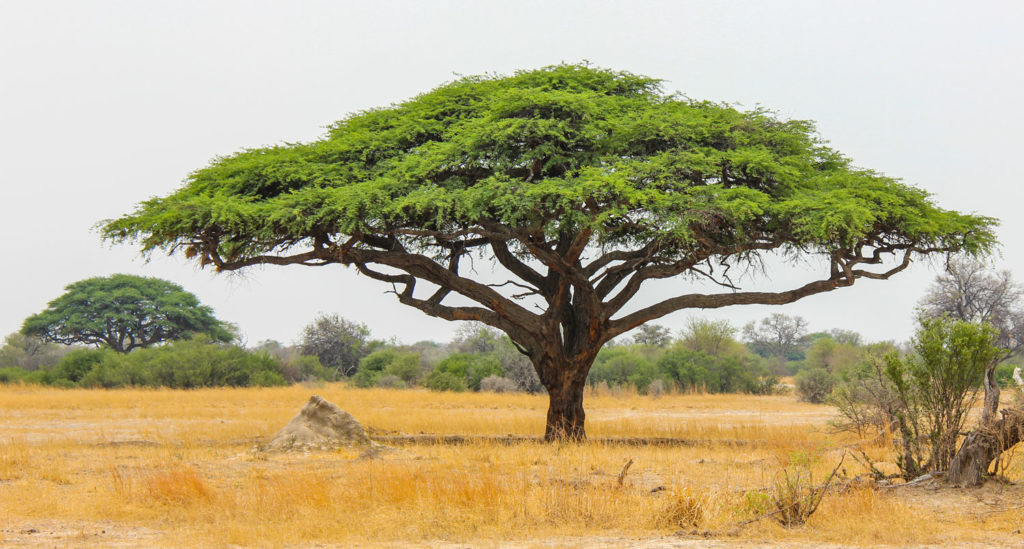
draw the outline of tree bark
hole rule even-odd
[[[550,442],[561,440],[582,441],[586,440],[585,425],[585,412],[583,406],[583,396],[586,380],[587,368],[579,369],[571,369],[565,368],[552,372],[554,379],[548,379],[544,382],[549,394],[549,405],[545,433],[545,440]]]
[[[996,361],[986,367],[983,383],[984,387],[984,395],[983,410],[981,422],[982,426],[989,426],[995,419],[999,404],[1000,389],[995,377],[996,373],[995,371],[999,362]]]
[[[994,423],[984,423],[975,431],[968,435],[951,463],[947,476],[948,482],[961,487],[981,485],[984,475],[988,473],[991,465],[1002,453],[1020,442],[1024,436],[1024,409],[1005,409],[1001,412],[1003,417]]]

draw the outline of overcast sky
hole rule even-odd
[[[665,79],[667,88],[696,98],[770,107],[785,117],[817,120],[822,135],[857,163],[929,190],[942,207],[1000,217],[1001,254],[995,263],[1024,279],[1021,200],[1024,195],[1024,112],[1019,101],[1024,84],[1024,10],[1018,2],[770,1],[695,2],[421,1],[396,2],[26,1],[0,0],[0,233],[5,237],[0,274],[0,336],[18,330],[25,316],[41,311],[67,284],[88,277],[122,272],[168,279],[182,285],[243,331],[249,344],[270,338],[289,343],[319,311],[366,323],[377,338],[448,340],[457,326],[399,305],[383,286],[344,268],[270,267],[220,276],[177,258],[140,259],[135,247],[103,245],[93,227],[98,221],[130,212],[139,201],[174,191],[186,175],[215,157],[249,147],[317,139],[326,125],[354,111],[401,101],[452,79],[455,74],[503,73],[578,60]],[[917,264],[888,282],[868,281],[782,307],[739,307],[677,313],[659,322],[678,330],[691,315],[730,320],[737,326],[777,311],[804,316],[813,330],[852,329],[873,340],[909,338],[913,331],[913,308],[941,265]],[[792,272],[752,284],[784,283]],[[680,282],[654,291],[680,292]]]

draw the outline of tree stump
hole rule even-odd
[[[1024,410],[1012,408],[1001,410],[1002,418],[995,422],[981,427],[968,435],[952,462],[946,479],[952,484],[963,487],[980,485],[992,462],[1004,452],[1020,442],[1024,436]]]

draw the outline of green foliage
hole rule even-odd
[[[602,348],[588,374],[588,382],[593,385],[604,382],[611,386],[620,386],[631,382],[631,376],[634,382],[649,382],[653,376],[646,374],[636,375],[638,371],[649,372],[652,360],[645,355],[645,351],[650,351],[645,346],[633,345],[621,345]],[[659,348],[656,353],[662,352]]]
[[[359,388],[368,388],[376,386],[377,380],[385,373],[381,370],[360,369],[350,379],[352,385]]]
[[[886,376],[893,386],[899,405],[896,416],[901,438],[901,454],[897,462],[906,478],[913,477],[931,470],[947,470],[955,453],[957,440],[972,405],[987,365],[999,358],[1004,351],[997,346],[998,330],[987,324],[976,324],[944,317],[922,318],[913,345],[916,355],[901,358],[894,353],[887,355]]]
[[[270,386],[286,384],[280,360],[264,352],[250,352],[238,346],[219,344],[201,336],[188,340],[180,340],[162,346],[138,350],[129,354],[121,354],[108,349],[79,349],[65,355],[51,372],[27,372],[17,373],[9,368],[5,376],[0,370],[0,382],[20,381],[60,386],[107,387],[139,386],[185,388],[224,386]]]
[[[487,354],[456,353],[442,360],[428,378],[428,387],[432,388],[429,381],[435,374],[439,376],[444,373],[448,373],[462,380],[465,386],[474,391],[479,391],[481,380],[489,376],[501,376],[503,372],[497,359],[491,355]]]
[[[856,366],[861,358],[861,351],[857,346],[847,343],[838,342],[829,335],[815,339],[806,351],[803,368],[808,369],[821,369],[837,375],[841,375]],[[845,333],[844,337],[852,337]]]
[[[467,390],[466,379],[450,372],[436,369],[427,376],[425,383],[426,387],[432,390],[439,391],[450,391],[461,392]]]
[[[331,381],[335,379],[335,371],[324,367],[316,356],[297,356],[289,362],[292,366],[297,367],[299,376],[297,380],[318,380]]]
[[[738,330],[727,321],[723,320],[690,319],[681,335],[680,344],[684,347],[693,351],[698,351],[713,356],[719,356],[727,354],[746,354],[748,351],[734,339]]]
[[[0,369],[0,383],[16,383],[24,380],[28,376],[30,372],[20,367],[5,367]]]
[[[422,375],[422,371],[419,354],[412,352],[401,352],[383,369],[384,374],[394,376],[401,380],[404,383],[408,385],[414,384]]]
[[[739,509],[742,514],[748,517],[757,517],[767,514],[771,509],[772,500],[770,494],[762,490],[752,490],[744,492],[743,502]]]
[[[120,352],[203,334],[217,341],[231,341],[236,337],[230,326],[214,318],[212,309],[202,305],[194,295],[185,291],[178,285],[161,279],[116,274],[108,277],[94,277],[67,285],[65,294],[50,302],[46,310],[25,320],[22,331],[26,335],[39,338],[44,341],[68,344],[79,343],[103,345]]]
[[[995,373],[996,379],[1001,388],[1016,388],[1017,384],[1013,379],[1013,373],[1014,369],[1020,367],[1020,358],[1017,359],[1000,363],[996,368]]]
[[[658,367],[654,362],[644,360],[637,363],[633,372],[628,378],[629,383],[635,386],[641,394],[648,394],[650,386],[653,382],[664,378]],[[622,356],[613,360],[620,360]]]
[[[653,382],[660,381],[662,385],[684,392],[696,391],[716,393],[725,392],[770,393],[777,380],[761,365],[760,360],[748,353],[740,354],[734,348],[721,356],[714,356],[687,348],[684,342],[666,350],[655,347],[638,345],[622,345],[606,347],[601,350],[590,371],[587,382],[593,385],[605,383],[611,386],[634,385],[642,393],[646,393]],[[723,350],[729,345],[718,345]],[[741,350],[743,345],[736,344]]]
[[[421,376],[422,372],[420,365],[420,355],[415,352],[401,351],[393,347],[387,347],[369,354],[360,361],[358,370],[351,380],[356,387],[365,388],[377,386],[379,379],[383,376],[395,376],[407,385],[411,385]]]
[[[716,357],[680,346],[666,353],[658,362],[659,371],[668,376],[680,391],[704,391],[712,393],[734,392],[757,393],[770,393],[777,381],[753,356],[730,356]]]
[[[788,528],[799,526],[804,524],[816,510],[827,493],[839,467],[833,470],[821,485],[815,484],[813,471],[807,463],[795,463],[778,472],[769,493],[771,504],[775,509],[772,516],[781,525]]]
[[[400,351],[392,347],[388,347],[373,352],[362,359],[359,364],[359,371],[382,372],[390,364],[398,358]]]
[[[797,391],[800,396],[801,400],[808,402],[817,404],[824,403],[831,394],[836,384],[836,378],[827,369],[816,367],[799,372],[795,378]]]
[[[830,253],[884,236],[885,244],[984,252],[994,244],[993,219],[942,210],[934,205],[926,192],[872,171],[857,168],[823,143],[810,121],[782,120],[762,108],[744,113],[728,105],[663,94],[657,79],[579,65],[559,65],[507,76],[468,76],[391,107],[359,112],[333,124],[324,138],[308,144],[289,144],[248,150],[220,158],[189,175],[184,187],[169,196],[144,201],[136,212],[105,223],[101,230],[107,240],[138,240],[145,250],[178,250],[205,263],[238,262],[321,241],[326,234],[336,243],[355,233],[379,234],[400,229],[454,231],[486,219],[511,227],[530,227],[549,236],[587,228],[602,246],[627,246],[657,239],[656,259],[674,260],[699,247],[696,228],[742,250],[759,238],[783,238],[785,251]],[[440,252],[429,239],[409,239],[409,244],[429,253]]]
[[[100,363],[104,361],[105,353],[92,349],[76,349],[64,356],[54,369],[53,374],[55,378],[68,380],[73,383],[77,383]]]

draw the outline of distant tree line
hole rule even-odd
[[[7,336],[0,348],[0,383],[23,382],[69,387],[163,386],[184,388],[214,386],[265,386],[304,382],[345,381],[356,387],[424,388],[450,391],[543,392],[533,366],[505,334],[479,323],[464,323],[449,343],[422,341],[410,345],[375,339],[366,325],[331,314],[320,314],[304,328],[292,346],[268,339],[251,348],[241,347],[230,333],[231,326],[213,318],[212,311],[177,285],[154,279],[116,275],[76,282],[44,312],[27,319],[23,331]],[[808,323],[799,316],[774,314],[739,329],[722,320],[691,319],[677,335],[657,324],[647,324],[603,346],[586,380],[594,389],[627,390],[656,395],[666,392],[748,393],[765,394],[788,388],[780,379],[789,376],[801,400],[836,404],[844,415],[878,416],[851,422],[862,427],[866,423],[892,426],[893,416],[882,401],[893,399],[893,381],[884,372],[887,354],[908,355],[891,342],[866,344],[855,331],[808,332]],[[987,374],[1000,385],[1009,384],[1020,344],[1017,300],[1022,294],[1006,273],[985,277],[977,265],[972,264],[939,279],[921,304],[923,317],[951,316],[966,321],[984,320],[993,325],[1006,352],[986,365]],[[103,324],[115,325],[112,336],[97,336]],[[148,333],[134,333],[132,326],[147,326]],[[967,293],[975,297],[969,303],[955,296]],[[964,289],[965,279],[981,288]]]

